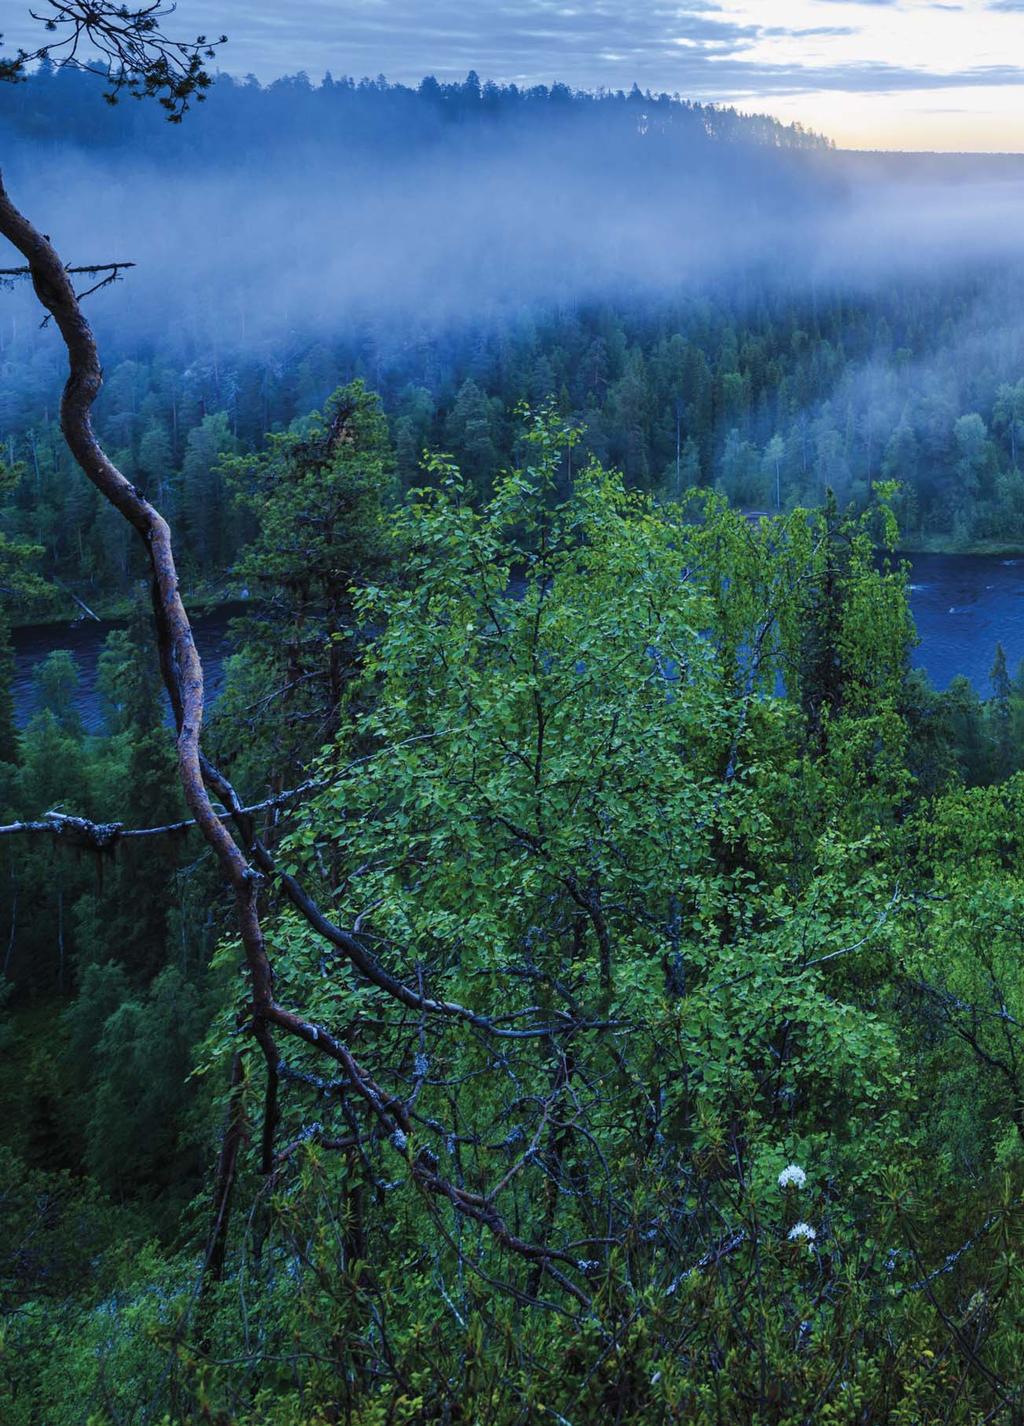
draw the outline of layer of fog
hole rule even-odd
[[[620,124],[455,138],[448,144],[413,147],[402,157],[359,151],[327,155],[313,144],[266,159],[239,151],[213,166],[154,164],[119,149],[105,156],[66,147],[19,145],[4,158],[10,192],[72,263],[131,259],[139,264],[124,282],[90,299],[90,311],[99,328],[121,347],[176,332],[189,345],[243,346],[293,335],[337,334],[350,324],[372,322],[402,338],[404,334],[593,301],[621,301],[733,288],[756,298],[772,282],[811,291],[823,285],[862,291],[930,274],[938,278],[1016,262],[1024,213],[1024,163],[900,161],[711,141],[685,149],[623,116]]]

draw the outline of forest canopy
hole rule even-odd
[[[277,866],[266,893],[278,1000],[333,1028],[374,1087],[369,1104],[324,1069],[314,1036],[281,1060],[274,1158],[262,1181],[257,1147],[262,1096],[229,922],[208,919],[212,879],[181,842],[123,845],[101,875],[48,841],[11,853],[7,904],[66,905],[68,960],[53,961],[48,913],[35,915],[10,962],[11,1237],[6,1268],[9,1419],[76,1422],[84,1399],[115,1420],[205,1409],[233,1420],[307,1420],[311,1400],[354,1420],[440,1420],[453,1410],[518,1422],[541,1400],[572,1421],[616,1408],[623,1420],[798,1420],[834,1401],[837,1421],[944,1411],[953,1378],[967,1422],[1012,1392],[1017,1359],[1014,1183],[1021,1162],[1015,936],[1019,778],[966,792],[952,719],[906,673],[912,634],[900,565],[878,569],[875,545],[895,533],[888,489],[863,520],[826,509],[752,522],[707,491],[661,507],[594,462],[566,470],[580,434],[552,412],[520,416],[524,459],[482,504],[456,466],[441,457],[393,515],[380,415],[357,387],[271,452],[279,500],[308,508],[301,471],[321,470],[359,540],[346,553],[333,625],[298,641],[307,617],[278,566],[258,622],[244,625],[210,745],[247,792],[277,759],[312,759],[312,795],[265,831]],[[10,808],[36,816],[59,795],[79,817],[176,820],[175,800],[159,804],[171,739],[146,691],[142,617],[103,656],[109,732],[86,738],[70,713],[55,654],[45,669],[47,707],[19,737],[7,770]],[[251,1143],[234,1190],[240,1204],[215,1287],[196,1300],[210,1153],[225,1124]],[[356,930],[326,942],[288,889],[298,883],[330,924]],[[56,1002],[65,1028],[59,1054],[37,1048],[38,1029]],[[334,454],[322,444],[339,411],[359,422]],[[237,738],[260,689],[259,744]],[[308,567],[334,543],[306,525]],[[568,1313],[580,1335],[569,1359],[560,1348]],[[263,507],[262,536],[271,540],[281,505]],[[949,1321],[968,1311],[970,1347]],[[149,886],[143,919],[131,891]]]

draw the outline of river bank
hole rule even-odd
[[[897,557],[912,558],[922,555],[935,555],[953,559],[964,557],[1024,558],[1024,543],[994,539],[980,540],[954,546],[948,539],[938,538],[930,539],[926,537],[918,541],[902,540],[896,553]]]
[[[128,596],[89,598],[64,586],[55,586],[50,603],[38,605],[31,611],[7,612],[10,629],[50,627],[56,629],[75,626],[85,620],[115,626],[127,622],[131,612],[131,600]],[[244,602],[237,589],[231,589],[221,585],[203,585],[181,593],[190,616],[206,616],[227,605],[236,605]]]

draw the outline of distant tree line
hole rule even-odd
[[[442,82],[429,75],[416,87],[390,82],[384,77],[356,79],[325,74],[318,83],[301,73],[262,84],[254,77],[219,76],[204,95],[203,122],[168,134],[159,110],[148,105],[107,108],[96,103],[96,86],[90,75],[43,61],[23,84],[0,91],[0,133],[10,144],[61,139],[70,131],[83,148],[128,148],[136,153],[173,152],[214,159],[255,146],[261,151],[340,147],[350,143],[370,143],[376,151],[427,146],[448,134],[453,126],[511,130],[577,121],[620,124],[623,116],[649,133],[683,141],[712,140],[799,150],[828,149],[828,141],[796,124],[785,124],[767,115],[741,115],[734,109],[632,87],[628,90],[578,89],[563,84],[524,86],[483,81],[472,70],[462,82]]]

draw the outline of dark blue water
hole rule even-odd
[[[1002,643],[1012,675],[1024,657],[1024,559],[953,555],[920,555],[913,557],[909,600],[921,641],[913,656],[914,664],[925,669],[936,688],[945,688],[958,673],[967,677],[983,697],[990,695],[990,677],[997,641]],[[82,674],[78,708],[86,727],[93,732],[102,729],[101,709],[95,690],[96,663],[105,636],[116,625],[84,620],[69,625],[24,627],[14,632],[16,668],[15,698],[18,721],[24,725],[37,707],[32,677],[33,668],[55,647],[71,650]],[[214,698],[221,684],[223,661],[229,651],[227,633],[229,620],[239,612],[239,607],[227,607],[194,619],[198,647],[203,658],[208,692]]]
[[[79,694],[75,701],[84,726],[90,732],[103,731],[102,711],[95,684],[97,662],[106,636],[113,628],[124,628],[123,624],[83,619],[71,624],[27,626],[13,630],[15,665],[14,698],[18,725],[26,724],[38,707],[33,677],[34,668],[54,649],[65,649],[71,652],[78,666],[80,677]],[[207,698],[214,699],[222,686],[223,660],[229,652],[228,623],[243,607],[229,604],[208,614],[194,616],[192,621],[197,646],[203,661]],[[154,677],[159,679],[159,671],[154,667]]]
[[[926,670],[936,688],[945,688],[958,673],[968,678],[983,698],[991,695],[990,676],[997,642],[1003,645],[1011,675],[1024,658],[1024,559],[1004,559],[988,556],[920,555],[912,557],[910,604],[921,642],[912,657],[915,665]]]

